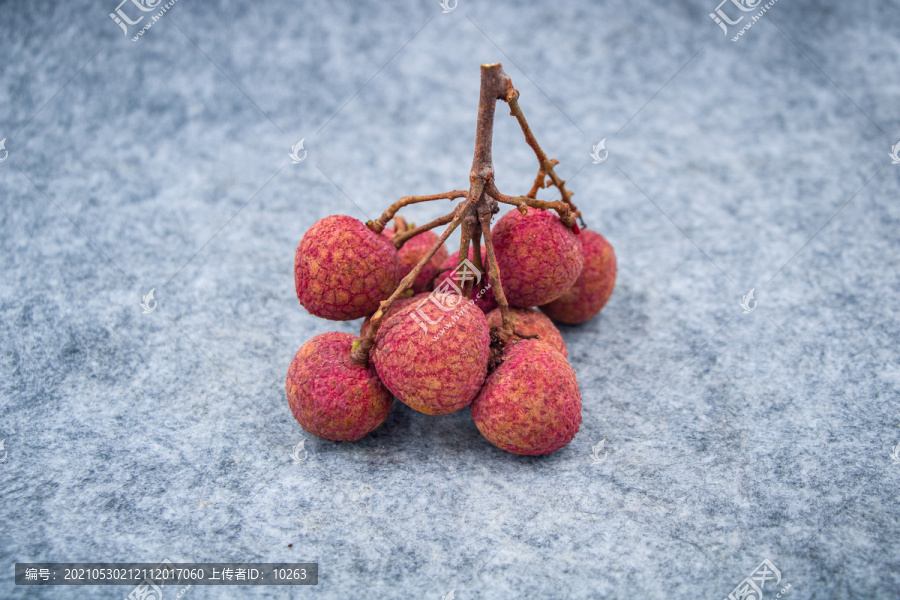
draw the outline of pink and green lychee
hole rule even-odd
[[[489,280],[485,271],[481,276],[481,281],[473,285],[470,298],[486,314],[498,306],[492,290],[489,286]],[[448,287],[447,280],[451,278],[456,270],[459,257],[459,251],[452,254],[444,260],[440,267],[442,271],[434,281],[434,289],[445,291],[452,288]],[[485,248],[481,247],[482,266],[486,269],[487,263]],[[469,260],[474,262],[474,248],[470,245],[468,256]],[[454,279],[453,284],[461,289],[461,282]]]
[[[511,306],[526,307],[541,305],[555,300],[571,287],[581,273],[584,257],[579,236],[561,222],[555,211],[529,208],[524,215],[517,210],[511,210],[501,217],[491,231],[502,284],[507,300]]]
[[[374,233],[357,219],[344,215],[328,216],[315,223],[305,234],[297,247],[294,264],[295,288],[299,301],[311,314],[331,320],[352,320],[374,313],[379,307],[380,302],[388,298],[398,285],[399,259],[397,251],[388,239]]]
[[[510,308],[510,314],[513,319],[513,325],[516,332],[528,336],[537,335],[538,339],[547,343],[559,351],[563,356],[567,358],[567,347],[558,329],[548,317],[536,309]],[[498,308],[493,310],[486,315],[489,325],[493,328],[500,328],[502,324],[502,311]]]
[[[407,306],[379,327],[370,356],[381,380],[396,397],[415,410],[432,415],[449,414],[468,406],[481,387],[486,375],[490,349],[490,330],[484,314],[471,301],[456,294],[435,292],[423,300]]]
[[[537,340],[524,340],[512,344],[505,349],[503,361],[487,378],[480,392],[471,405],[471,413],[477,427],[484,437],[503,450],[522,455],[540,455],[555,452],[568,444],[578,432],[581,422],[581,397],[574,371],[565,358],[555,349],[545,342]]]
[[[319,437],[335,441],[356,441],[376,428],[386,419],[392,405],[393,396],[380,381],[374,367],[359,365],[350,359],[352,344],[359,339],[350,333],[330,332],[316,336],[303,345],[296,353],[289,367],[286,379],[286,394],[292,414],[305,430]]]
[[[580,233],[585,259],[582,271],[572,287],[557,299],[539,307],[542,311],[555,321],[568,324],[580,324],[597,315],[606,304],[614,290],[617,272],[617,262],[613,248],[603,236],[591,230],[585,229]]]
[[[419,262],[439,240],[438,236],[432,231],[425,231],[407,240],[399,250],[399,280],[411,272]],[[421,271],[412,284],[411,288],[415,294],[428,291],[431,282],[440,269],[441,265],[448,255],[446,247],[442,244]],[[394,228],[385,228],[381,234],[391,240],[394,234]]]

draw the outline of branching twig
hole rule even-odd
[[[487,190],[488,194],[500,202],[516,206],[523,215],[526,211],[526,207],[530,207],[543,210],[553,209],[557,211],[563,224],[576,229],[576,233],[578,233],[573,212],[573,207],[569,204],[562,201],[543,201],[525,196],[510,196],[503,194],[492,184]]]
[[[496,300],[500,309],[502,318],[502,323],[501,328],[508,336],[514,333],[509,307],[500,279],[500,273],[494,250],[491,234],[491,220],[492,214],[486,211],[479,214],[482,234],[484,239],[488,264],[488,276]]]
[[[463,190],[453,190],[453,191],[437,194],[422,196],[409,196],[403,197],[386,209],[380,217],[373,221],[365,223],[371,230],[377,234],[381,233],[387,224],[401,208],[416,203],[442,199],[453,199],[466,197],[469,191]]]
[[[399,249],[403,246],[405,242],[419,234],[437,227],[451,222],[456,214],[456,210],[425,224],[396,234],[391,238],[395,248]]]
[[[539,176],[541,171],[548,175],[561,194],[562,200],[571,206],[573,211],[584,226],[581,214],[571,199],[573,192],[565,188],[565,182],[555,173],[554,166],[559,162],[549,159],[538,143],[526,120],[518,101],[519,92],[512,88],[505,99],[510,107],[510,114],[516,118],[522,130],[527,142],[534,152],[538,160],[540,167]]]
[[[470,208],[473,202],[473,198],[468,198],[465,202],[457,207],[453,214],[453,220],[437,241],[410,272],[400,282],[397,288],[389,298],[381,302],[380,307],[371,318],[370,325],[366,335],[358,344],[355,343],[351,355],[352,360],[360,364],[367,364],[369,357],[369,353],[374,343],[374,339],[381,324],[383,316],[395,301],[399,298],[409,289],[424,267],[459,225],[462,219],[462,215]]]

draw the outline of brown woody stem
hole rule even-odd
[[[491,234],[491,220],[492,214],[486,211],[479,214],[479,218],[481,226],[481,230],[484,240],[486,251],[486,257],[488,261],[488,276],[496,300],[500,309],[502,318],[502,323],[501,328],[505,334],[512,335],[514,331],[508,303],[500,281],[500,274],[494,250]]]
[[[512,89],[505,99],[510,107],[510,114],[516,118],[522,130],[527,142],[534,152],[540,165],[539,176],[543,173],[549,176],[552,182],[560,192],[563,201],[571,206],[572,210],[584,226],[582,215],[570,198],[574,193],[565,188],[565,181],[555,173],[554,166],[559,163],[553,159],[549,159],[537,141],[526,120],[518,101],[519,94],[517,90]],[[535,196],[538,189],[533,188]],[[537,187],[537,178],[534,186]]]
[[[400,249],[405,243],[405,242],[419,234],[437,227],[451,222],[456,214],[456,210],[425,224],[405,231],[401,233],[396,233],[392,239],[395,248]]]
[[[450,224],[437,241],[410,272],[400,282],[397,288],[389,298],[381,302],[380,307],[371,318],[370,325],[366,335],[354,348],[351,353],[351,359],[358,364],[367,364],[370,350],[374,344],[374,340],[382,321],[383,316],[395,301],[399,298],[409,289],[424,267],[459,225],[462,220],[461,216],[468,210],[472,203],[472,199],[468,197],[465,202],[457,207],[453,214],[454,216]]]
[[[542,201],[526,196],[509,196],[501,193],[493,184],[487,191],[490,196],[503,203],[514,205],[524,214],[526,210],[526,207],[530,207],[543,210],[556,210],[559,215],[562,222],[570,227],[574,224],[573,206],[562,201]]]
[[[422,196],[407,196],[403,197],[386,209],[380,217],[373,221],[368,222],[367,225],[375,234],[380,234],[386,226],[400,209],[406,206],[417,203],[442,199],[453,199],[466,197],[468,193],[466,190],[453,190],[453,191],[437,194]]]
[[[374,233],[380,234],[386,225],[402,207],[419,202],[441,199],[467,198],[453,212],[419,227],[408,229],[403,220],[396,221],[393,242],[398,249],[410,238],[438,226],[449,223],[447,228],[428,252],[400,282],[397,288],[373,315],[366,336],[353,346],[351,357],[358,364],[367,364],[370,352],[384,315],[397,299],[407,291],[426,265],[455,229],[462,225],[458,266],[468,257],[470,243],[473,247],[473,265],[482,272],[486,271],[502,316],[501,335],[505,338],[515,335],[529,337],[515,331],[508,303],[500,279],[500,274],[491,235],[491,219],[497,208],[497,201],[515,205],[522,211],[527,207],[556,210],[563,222],[570,226],[574,225],[574,216],[580,217],[580,213],[571,201],[572,192],[565,188],[565,182],[556,175],[552,168],[559,162],[547,157],[534,137],[517,102],[519,94],[499,63],[481,65],[481,83],[476,131],[475,148],[470,176],[470,187],[468,191],[459,190],[427,196],[403,197],[391,206],[377,219],[366,224]],[[499,192],[493,182],[492,141],[496,100],[504,100],[509,104],[512,115],[516,117],[528,142],[538,158],[540,168],[532,190],[525,196],[508,196]],[[545,180],[548,175],[560,192],[563,200],[556,202],[544,202],[536,199],[537,190],[546,186]],[[483,236],[488,266],[485,270],[481,256],[481,240]],[[463,287],[464,297],[470,297],[472,281],[467,279]]]

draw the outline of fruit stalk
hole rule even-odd
[[[452,200],[466,197],[469,193],[465,190],[454,190],[449,192],[420,196],[407,196],[403,197],[386,209],[380,217],[373,221],[369,221],[366,225],[376,234],[380,234],[386,226],[401,208],[416,203],[444,199]]]
[[[374,343],[374,339],[381,324],[383,315],[397,299],[403,295],[410,287],[424,267],[459,225],[462,219],[461,215],[465,213],[474,201],[470,197],[454,211],[454,218],[435,244],[430,248],[428,252],[412,270],[407,276],[402,279],[397,288],[389,298],[381,303],[379,308],[372,317],[367,334],[361,341],[352,348],[351,357],[354,362],[360,364],[367,364],[369,359],[369,353]]]
[[[565,182],[555,173],[554,166],[559,162],[548,158],[539,144],[530,128],[518,102],[519,92],[513,88],[505,98],[510,108],[510,114],[516,118],[527,142],[534,152],[540,165],[538,176],[535,181],[535,185],[529,195],[536,194],[538,183],[538,179],[543,180],[543,174],[548,175],[561,194],[562,200],[571,207],[583,227],[585,226],[581,213],[571,199],[573,192],[565,188]]]

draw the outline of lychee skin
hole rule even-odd
[[[305,234],[297,247],[294,264],[295,286],[298,300],[311,314],[331,320],[350,320],[363,317],[376,311],[381,301],[389,297],[398,284],[399,258],[397,251],[386,238],[375,234],[357,219],[344,215],[328,216],[315,223]]]
[[[510,313],[514,320],[513,325],[516,332],[526,335],[537,335],[539,340],[546,342],[561,353],[563,357],[567,357],[567,347],[559,331],[553,323],[546,315],[535,309],[510,308]],[[498,307],[486,315],[486,317],[490,326],[499,328],[502,324],[502,313]]]
[[[537,340],[523,340],[508,347],[504,355],[504,360],[488,377],[481,391],[471,405],[471,413],[477,427],[484,437],[499,448],[517,454],[534,456],[555,452],[568,444],[578,432],[581,422],[581,396],[573,369],[562,355],[548,344]]]
[[[398,298],[382,316],[382,324],[386,323],[388,319],[392,318],[395,315],[402,309],[414,302],[420,301],[426,298],[430,293],[422,293],[411,297],[404,297]],[[361,325],[360,332],[360,338],[365,337],[368,331],[371,321],[372,315],[368,315]]]
[[[517,210],[510,210],[499,219],[492,231],[493,241],[503,287],[508,302],[511,306],[528,307],[549,303],[559,297],[573,285],[582,270],[584,257],[580,237],[564,225],[554,211],[528,208],[525,216]]]
[[[613,248],[603,236],[591,230],[584,229],[580,235],[582,241],[585,258],[583,270],[573,286],[558,299],[539,307],[542,311],[555,321],[568,324],[577,324],[585,322],[598,314],[608,301],[614,289],[617,271],[617,262]]]
[[[481,276],[481,281],[473,286],[470,298],[485,314],[489,312],[498,306],[492,288],[488,288],[489,283],[489,279],[485,271]],[[459,251],[452,254],[444,260],[440,267],[444,271],[440,273],[434,282],[434,289],[439,290],[448,289],[445,283],[452,275],[457,266],[459,255]],[[482,264],[485,269],[487,268],[487,260],[484,246],[481,247]],[[470,245],[468,257],[474,264],[474,248]],[[461,287],[459,281],[455,280],[453,282],[457,287]]]
[[[387,418],[394,397],[380,381],[374,368],[351,362],[351,346],[358,338],[349,333],[330,332],[316,336],[303,345],[294,356],[287,373],[286,390],[289,407],[294,416],[305,430],[319,437],[335,441],[356,441],[376,428]]]
[[[402,279],[412,271],[419,262],[440,239],[433,231],[425,231],[406,241],[398,251],[400,268],[398,279]],[[429,285],[441,267],[441,265],[448,255],[446,247],[442,244],[417,276],[411,287],[415,295],[429,290]],[[390,240],[393,236],[395,231],[391,228],[385,228],[381,234]]]
[[[490,331],[484,314],[469,300],[458,295],[435,292],[422,301],[407,306],[380,327],[375,342],[371,357],[380,378],[392,393],[410,407],[425,414],[440,415],[452,413],[469,405],[481,387],[486,375],[490,351]]]

